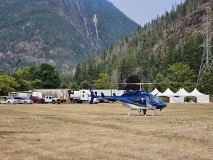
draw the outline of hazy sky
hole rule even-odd
[[[137,23],[142,25],[142,26],[146,23],[151,21],[151,20],[156,18],[158,14],[160,16],[164,14],[166,10],[167,11],[170,12],[172,8],[172,5],[181,4],[179,3],[186,1],[184,0],[108,0],[108,1],[113,3],[114,5],[128,17]]]

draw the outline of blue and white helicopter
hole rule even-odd
[[[138,111],[140,114],[141,115],[142,110],[145,117],[147,114],[147,110],[154,110],[157,116],[156,109],[159,109],[160,111],[166,107],[167,106],[161,99],[161,98],[155,95],[153,95],[150,93],[145,93],[147,92],[136,90],[138,91],[130,91],[125,93],[120,96],[115,96],[117,95],[111,96],[104,96],[102,93],[102,98],[106,99],[110,101],[118,101],[122,102],[123,106],[124,106],[130,109],[128,116],[130,115],[132,109],[133,110],[138,110]],[[91,88],[90,87],[91,93],[91,99],[90,104],[92,104],[95,97],[95,96]],[[96,98],[98,98],[97,96]]]

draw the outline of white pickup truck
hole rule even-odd
[[[45,103],[50,103],[55,104],[56,103],[60,104],[61,102],[62,101],[58,98],[54,96],[45,96],[44,100],[45,98]]]

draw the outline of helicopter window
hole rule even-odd
[[[145,102],[147,101],[143,98],[141,98],[142,105],[143,104],[147,103]]]
[[[159,103],[163,101],[158,97],[156,96],[152,96],[154,97],[150,97],[151,101],[155,102],[153,103]]]
[[[138,99],[134,99],[134,104],[139,104],[140,100]]]

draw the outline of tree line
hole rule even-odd
[[[135,90],[139,90],[141,86],[137,83],[142,83],[140,76],[136,74],[132,74],[127,77],[125,83],[117,83],[112,81],[112,77],[106,73],[101,73],[95,67],[93,71],[97,75],[92,78],[86,72],[82,73],[80,68],[75,73],[73,79],[66,83],[62,81],[63,79],[60,75],[58,71],[56,71],[54,67],[48,64],[44,63],[39,66],[27,66],[22,69],[19,69],[14,72],[10,73],[6,73],[0,72],[0,95],[6,95],[10,92],[21,91],[25,91],[37,89],[46,89],[67,88],[76,90],[83,89],[89,89],[89,86],[92,84],[94,89],[118,89]],[[213,75],[212,71],[207,67],[200,78],[199,84],[194,82],[195,75],[193,70],[188,65],[177,62],[170,66],[167,70],[166,77],[160,73],[157,74],[155,79],[151,85],[143,85],[142,89],[146,91],[151,91],[155,88],[162,92],[166,90],[168,87],[175,92],[179,90],[179,88],[185,88],[189,93],[196,87],[202,92],[211,96],[213,92],[213,85],[212,81],[213,79]],[[84,77],[86,79],[80,79]],[[82,65],[77,65],[80,67]]]
[[[38,66],[27,66],[22,69],[17,69],[16,71],[8,73],[0,72],[0,95],[7,95],[9,91],[10,92],[19,91],[26,91],[41,88],[47,88],[45,89],[52,88],[57,88],[60,86],[61,82],[59,74],[60,73],[54,69],[56,68],[50,65],[45,63]]]

